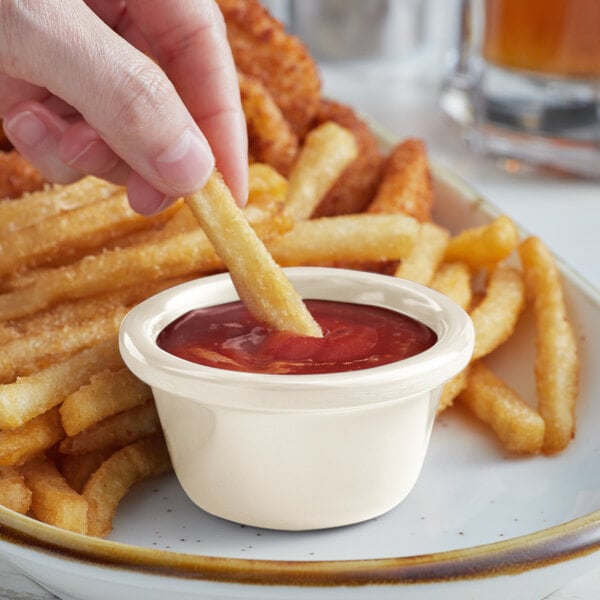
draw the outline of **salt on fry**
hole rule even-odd
[[[32,493],[26,485],[23,477],[15,467],[0,467],[0,505],[21,514],[25,514],[30,510]]]
[[[334,122],[330,121],[321,124],[309,132],[290,173],[288,191],[284,210],[294,221],[301,221],[309,219],[338,178],[358,155],[358,149],[356,141],[352,133]]]
[[[202,190],[186,200],[221,259],[228,269],[232,280],[241,299],[257,320],[276,330],[288,331],[299,335],[317,337],[322,335],[321,329],[310,313],[299,295],[259,238],[235,203],[231,193],[218,173],[215,171]]]
[[[508,339],[512,334],[525,304],[525,288],[521,274],[517,269],[502,265],[495,268],[490,275],[483,300],[470,312],[475,332],[475,345],[473,353],[473,359],[480,358],[490,353]]]
[[[528,298],[532,301],[536,327],[536,347],[535,370],[538,407],[546,425],[543,451],[547,454],[554,454],[564,449],[575,434],[575,409],[578,392],[580,364],[573,326],[568,318],[560,276],[556,262],[550,252],[538,237],[530,237],[521,243],[519,251],[524,271],[524,276]]]
[[[473,292],[471,284],[471,273],[469,267],[463,262],[441,263],[434,275],[430,284],[432,288],[446,295],[452,299],[465,310],[469,309],[471,305],[473,297]]]
[[[152,395],[150,387],[136,377],[128,369],[124,368],[117,371],[105,370],[93,375],[88,384],[82,386],[77,390],[65,398],[59,409],[62,426],[68,436],[73,436],[81,432],[108,417],[144,403],[151,399]]]
[[[88,511],[88,502],[79,494],[68,485],[52,461],[44,457],[39,457],[24,465],[22,471],[27,487],[32,490],[31,512],[37,519],[60,528],[83,534],[87,533]]]
[[[112,529],[112,524],[119,502],[129,491],[133,485],[146,479],[166,473],[172,469],[167,449],[164,440],[161,435],[155,435],[144,439],[124,447],[105,460],[89,479],[84,487],[82,494],[89,504],[90,508],[88,523],[88,534],[99,537],[107,535]]]
[[[457,401],[464,405],[480,420],[490,426],[506,449],[511,452],[522,454],[533,454],[541,451],[544,438],[545,425],[544,421],[538,412],[527,404],[517,393],[480,361],[476,361],[470,367],[466,386],[458,396]]]
[[[420,224],[413,218],[403,215],[379,215],[358,214],[333,217],[324,217],[296,223],[291,231],[267,242],[267,246],[277,262],[284,266],[307,264],[326,264],[337,261],[380,261],[395,260],[406,257],[412,249],[419,232]]]
[[[426,223],[422,224],[417,238],[410,252],[400,263],[395,272],[395,276],[411,280],[424,285],[430,284],[439,265],[443,258],[450,235],[448,231],[432,223]]]
[[[471,228],[463,231],[450,239],[446,252],[445,258],[446,262],[462,261],[469,265],[472,269],[487,268],[501,261],[513,252],[519,244],[519,232],[513,221],[507,215],[501,215],[488,224],[478,227]]]
[[[0,466],[8,466],[21,465],[32,457],[53,446],[65,436],[57,409],[52,409],[12,430],[0,431]]]
[[[118,350],[116,337],[84,350],[64,361],[9,384],[0,385],[0,429],[14,429],[62,402],[65,397],[89,381],[90,377],[96,372],[103,369],[122,367],[123,363]]]
[[[160,423],[153,401],[149,401],[144,404],[111,416],[79,433],[71,437],[66,437],[61,441],[59,449],[61,453],[69,455],[81,455],[96,451],[108,449],[117,449],[144,437],[156,433],[160,428]]]

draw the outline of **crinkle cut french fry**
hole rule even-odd
[[[0,466],[19,466],[35,455],[51,447],[62,439],[65,435],[60,422],[60,417],[56,408],[54,408],[15,429],[0,431]]]
[[[368,208],[368,212],[379,213],[401,213],[414,217],[421,222],[431,221],[431,210],[433,203],[433,193],[430,169],[425,146],[422,140],[410,138],[396,145],[388,156],[384,165],[382,177],[375,196]]]
[[[332,121],[321,124],[310,131],[306,138],[289,176],[288,190],[284,212],[296,221],[308,220],[339,177],[357,156],[358,150],[356,140],[351,132]]]
[[[422,223],[419,234],[410,252],[400,263],[395,273],[395,276],[411,280],[426,285],[430,284],[438,267],[444,256],[445,251],[449,238],[449,232],[446,230],[432,223]]]
[[[121,321],[127,312],[127,308],[119,307],[110,314],[99,316],[81,323],[66,324],[59,328],[42,330],[36,334],[24,335],[0,346],[0,383],[8,383],[18,376],[29,375],[44,368],[65,360],[75,353],[117,335]]]
[[[7,234],[32,225],[41,221],[53,215],[70,210],[112,195],[119,187],[99,179],[89,176],[73,184],[62,186],[58,185],[26,195],[21,198],[13,200],[0,201],[0,238]]]
[[[65,397],[86,383],[94,373],[107,368],[119,368],[124,365],[119,353],[117,339],[116,337],[84,350],[64,361],[29,376],[20,378],[13,383],[0,385],[0,429],[14,429],[62,402]]]
[[[0,240],[0,275],[8,274],[22,267],[33,267],[56,258],[69,255],[79,251],[93,249],[116,237],[142,229],[147,229],[168,219],[177,209],[175,205],[151,217],[145,217],[134,212],[129,205],[126,192],[119,190],[110,196],[72,210],[52,215],[46,219],[11,233],[6,233]]]
[[[89,504],[90,508],[88,523],[88,534],[95,536],[102,537],[110,533],[119,502],[129,491],[134,484],[149,478],[158,476],[171,471],[171,465],[165,442],[161,435],[156,435],[138,441],[122,448],[109,457],[93,474],[84,487],[82,494]]]
[[[34,517],[48,524],[68,530],[83,534],[87,533],[88,523],[88,501],[70,487],[66,482],[52,461],[44,457],[39,457],[26,464],[22,469],[26,484],[32,491],[31,511]]]
[[[473,269],[486,268],[499,262],[505,258],[515,250],[519,243],[519,232],[513,221],[505,215],[501,215],[489,224],[465,230],[450,239],[446,252],[445,258],[446,262],[461,261],[466,263]]]
[[[156,433],[161,427],[153,400],[142,405],[132,408],[109,417],[74,436],[64,438],[60,444],[60,452],[64,454],[79,455],[105,449],[114,449],[122,447],[146,436]]]
[[[321,329],[310,313],[299,295],[268,251],[237,205],[219,173],[215,171],[201,191],[186,199],[193,212],[216,251],[228,269],[232,280],[240,297],[252,315],[260,322],[276,330],[288,331],[299,335],[317,337],[322,335]]]
[[[575,433],[575,410],[579,384],[580,361],[573,326],[568,317],[560,275],[554,257],[538,237],[528,237],[521,245],[519,251],[523,266],[528,298],[532,300],[536,326],[536,349],[535,368],[538,408],[546,424],[546,431],[543,450],[547,455],[562,451],[569,443]]]
[[[512,334],[525,304],[525,289],[521,273],[516,269],[502,265],[495,268],[490,275],[484,298],[470,313],[475,332],[475,345],[473,353],[473,360],[490,353],[509,338]]]
[[[267,246],[277,262],[284,266],[308,264],[325,264],[337,261],[377,261],[396,260],[407,256],[416,240],[421,225],[414,219],[404,215],[381,215],[358,214],[333,217],[324,217],[296,223],[291,231],[277,238],[268,241]]]
[[[446,295],[452,299],[465,310],[469,309],[471,305],[473,297],[473,292],[471,284],[471,273],[469,268],[464,262],[441,263],[430,284],[432,288]]]
[[[15,467],[0,467],[0,505],[10,509],[21,514],[25,514],[30,510],[32,493],[26,485],[23,477]]]
[[[285,175],[289,173],[299,151],[299,142],[298,138],[268,90],[260,80],[254,77],[238,72],[241,99],[248,132],[248,143],[250,151],[255,160],[266,163],[272,166],[279,172]]]
[[[466,386],[458,396],[457,401],[466,406],[483,422],[490,426],[506,449],[515,453],[531,454],[540,452],[543,444],[545,427],[544,421],[538,412],[527,404],[517,393],[480,361],[476,361],[470,367]]]
[[[117,371],[106,370],[91,376],[89,384],[84,385],[70,395],[66,397],[59,409],[62,425],[68,436],[73,436],[108,417],[123,411],[145,403],[152,398],[151,387],[135,377],[128,369],[124,368]]]

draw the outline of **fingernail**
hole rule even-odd
[[[187,128],[175,144],[161,153],[155,160],[155,166],[158,172],[173,189],[185,193],[194,191],[203,185],[206,178],[206,174],[214,169],[214,159],[208,145],[191,130]]]
[[[46,139],[50,132],[46,124],[31,111],[24,111],[10,118],[4,122],[5,129],[13,142],[18,141],[23,145],[30,148],[34,148],[40,145]]]

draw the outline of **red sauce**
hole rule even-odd
[[[240,301],[190,311],[167,326],[157,337],[158,346],[169,353],[192,362],[228,370],[280,374],[306,374],[339,372],[369,368],[400,360],[422,352],[434,344],[438,337],[429,327],[405,315],[384,308],[366,305],[320,300],[306,300],[306,305],[323,330],[323,338],[303,337],[284,332],[274,332],[259,324]]]

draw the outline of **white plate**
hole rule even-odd
[[[582,364],[577,436],[567,450],[556,457],[510,458],[483,427],[455,407],[438,418],[422,475],[410,496],[399,507],[381,517],[359,525],[325,531],[290,533],[243,527],[205,514],[188,500],[172,476],[140,485],[122,502],[110,539],[100,540],[61,531],[0,507],[0,550],[14,566],[60,597],[87,600],[157,600],[166,598],[281,599],[351,599],[383,598],[464,600],[469,598],[538,600],[597,564],[600,545],[600,439],[597,433],[600,426],[600,373],[593,360],[600,355],[600,296],[574,273],[562,268],[570,312],[579,331]],[[437,220],[454,230],[487,222],[498,212],[452,174],[435,169]],[[532,354],[532,328],[529,322],[494,358],[494,367],[529,398],[533,395]]]

